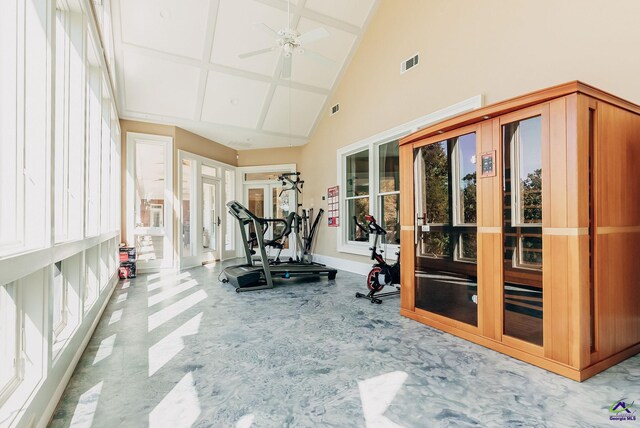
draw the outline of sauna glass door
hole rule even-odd
[[[477,260],[476,191],[476,133],[470,133],[417,148],[414,152],[415,167],[414,172],[416,217],[415,304],[417,308],[474,326],[478,324]]]
[[[502,125],[503,161],[503,191],[504,281],[503,287],[504,305],[504,315],[503,334],[540,346],[543,346],[543,294],[542,271],[542,145],[541,116],[536,116]]]

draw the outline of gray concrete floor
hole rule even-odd
[[[119,284],[94,334],[75,371],[50,426],[139,427],[247,427],[316,426],[355,427],[523,426],[544,427],[631,425],[639,422],[609,422],[609,406],[621,398],[640,403],[640,354],[584,382],[577,383],[399,316],[399,297],[389,297],[381,306],[353,296],[365,288],[363,276],[340,271],[335,281],[320,279],[305,283],[298,280],[281,280],[276,289],[243,293],[217,281],[221,265],[194,268],[177,274],[147,275]]]

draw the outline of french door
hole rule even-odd
[[[221,235],[222,217],[220,191],[220,180],[203,177],[202,184],[202,263],[218,260],[221,258]]]

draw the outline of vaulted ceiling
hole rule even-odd
[[[112,0],[112,8],[117,86],[120,114],[124,118],[176,125],[235,149],[281,147],[306,144],[322,114],[329,114],[328,99],[349,62],[372,15],[380,0],[292,0],[289,6],[285,0]],[[283,51],[278,49],[244,59],[239,58],[240,54],[270,47],[276,44],[277,37],[258,24],[264,24],[276,31],[286,27],[290,10],[291,27],[302,34],[323,26],[330,35],[304,46],[332,61],[318,61],[311,55],[293,53],[291,78],[281,78]]]

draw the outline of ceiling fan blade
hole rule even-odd
[[[325,65],[330,66],[337,64],[334,60],[327,57],[319,53],[305,48],[304,51],[303,55],[304,57],[308,57],[316,61]]]
[[[314,42],[321,39],[329,36],[331,34],[324,27],[320,27],[303,34],[297,38],[298,42],[303,45],[305,44]]]
[[[283,57],[282,69],[281,74],[281,78],[285,79],[289,79],[291,77],[292,61],[292,57],[290,56],[288,57]]]
[[[276,50],[279,47],[275,46],[272,46],[274,47],[271,47],[254,51],[248,52],[238,55],[238,58],[242,59],[258,55]]]
[[[255,26],[262,31],[270,36],[278,38],[279,36],[277,32],[270,27],[264,23],[256,23]]]

